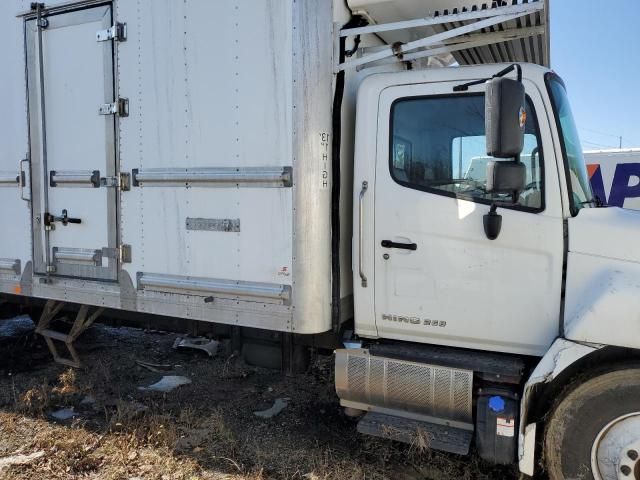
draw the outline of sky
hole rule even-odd
[[[584,150],[618,148],[620,135],[623,148],[640,147],[640,0],[550,0],[551,32],[551,67],[562,77],[565,82]]]

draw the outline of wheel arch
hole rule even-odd
[[[525,385],[521,405],[519,447],[519,467],[521,472],[530,475],[534,475],[542,444],[545,421],[557,402],[564,397],[577,385],[578,379],[585,381],[613,368],[618,365],[622,367],[636,365],[640,362],[640,349],[577,343],[558,338],[536,367]]]

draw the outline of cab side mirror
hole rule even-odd
[[[524,137],[526,121],[525,90],[520,80],[521,75],[519,70],[518,81],[497,75],[486,82],[485,107],[485,119],[486,147],[487,155],[496,158],[510,159],[514,161],[490,161],[487,166],[487,180],[486,189],[487,193],[504,194],[511,194],[514,202],[525,187],[526,181],[526,167],[518,160],[524,146]],[[483,217],[484,230],[488,239],[493,240],[497,238],[500,232],[502,224],[502,217],[496,212],[498,203],[493,203],[488,214]]]
[[[496,194],[510,194],[515,202],[519,194],[525,189],[526,181],[526,168],[524,164],[518,160],[514,161],[492,161],[488,162],[486,172],[486,192]],[[495,240],[498,236],[501,230],[502,222],[502,217],[496,212],[498,203],[493,203],[488,214],[484,215],[483,222],[485,233],[488,239]]]
[[[486,149],[488,155],[497,158],[517,158],[523,150],[526,118],[525,99],[525,90],[523,84],[519,81],[502,77],[496,77],[486,81],[485,110]]]

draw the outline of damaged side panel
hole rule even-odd
[[[535,455],[535,437],[536,423],[527,423],[527,416],[529,412],[529,404],[535,390],[543,385],[551,382],[561,373],[581,358],[600,349],[603,345],[594,344],[588,345],[573,342],[558,337],[536,367],[525,385],[521,404],[519,440],[519,467],[521,472],[530,475],[534,475]]]

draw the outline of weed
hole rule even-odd
[[[19,396],[18,405],[18,410],[24,413],[34,415],[42,415],[46,409],[50,406],[51,400],[49,386],[45,383],[32,387]]]
[[[74,369],[70,368],[59,375],[58,380],[58,385],[53,388],[52,392],[58,395],[67,395],[77,393],[78,391],[75,384],[76,382],[76,373]]]

